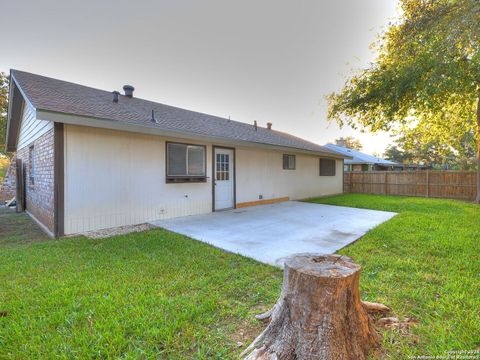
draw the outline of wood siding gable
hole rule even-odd
[[[17,151],[32,143],[53,128],[53,122],[42,120],[36,119],[36,113],[34,109],[28,102],[24,102],[22,110],[21,122],[17,146]]]

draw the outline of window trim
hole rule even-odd
[[[29,156],[29,184],[30,186],[34,186],[35,184],[35,147],[33,144],[28,148],[29,150],[28,154]]]
[[[294,154],[283,153],[282,158],[282,166],[283,170],[296,170],[296,155]],[[294,161],[294,165],[293,168],[285,167],[285,158],[286,156],[291,157],[293,157]]]
[[[225,149],[232,150],[233,152],[233,200],[234,204],[233,208],[235,209],[237,208],[236,185],[236,147],[230,147],[212,144],[211,158],[212,162],[211,168],[213,176],[212,177],[212,212],[218,211],[215,208],[215,180],[214,176],[215,168],[215,149]]]
[[[327,176],[332,177],[336,176],[336,168],[337,164],[336,159],[333,159],[324,157],[320,157],[319,160],[319,176]],[[328,175],[322,174],[321,169],[321,165],[322,159],[325,160],[333,161],[334,164],[333,171],[334,169],[333,174],[326,174]],[[343,171],[343,168],[342,169]]]
[[[167,184],[172,183],[198,183],[207,181],[207,146],[198,144],[177,142],[173,141],[165,141],[165,176]],[[204,175],[168,175],[168,144],[176,144],[180,145],[200,147],[204,149]],[[187,165],[188,168],[188,162]]]

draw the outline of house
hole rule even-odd
[[[383,159],[352,149],[339,145],[329,143],[324,146],[332,151],[351,157],[351,159],[346,159],[344,162],[344,171],[369,171],[402,170],[404,169],[404,165],[388,160]]]
[[[133,86],[123,86],[124,93],[105,91],[12,69],[6,141],[7,151],[15,152],[24,170],[25,209],[46,231],[55,236],[59,236],[112,227],[142,223],[148,221],[304,198],[341,193],[343,180],[343,162],[348,156],[288,134],[266,127],[247,124],[136,98]]]

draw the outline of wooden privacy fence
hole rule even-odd
[[[344,172],[344,191],[352,193],[363,193],[393,195],[399,195],[442,198],[465,200],[466,201],[474,201],[476,197],[476,172],[472,171],[430,171],[380,171],[358,172]]]

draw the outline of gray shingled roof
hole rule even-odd
[[[345,164],[375,164],[389,166],[398,165],[398,163],[388,160],[377,157],[352,149],[333,144],[328,144],[324,146],[336,152],[349,156],[354,158],[346,161],[345,159]]]
[[[37,110],[41,110],[117,121],[135,125],[154,127],[164,131],[173,131],[195,136],[199,136],[236,141],[244,141],[330,154],[339,157],[343,157],[343,155],[327,148],[283,132],[260,127],[255,131],[254,126],[240,122],[170,106],[133,97],[129,98],[120,94],[118,103],[114,103],[111,92],[80,85],[17,70],[12,70],[11,74],[23,93]],[[154,110],[157,123],[151,122],[152,110]]]

